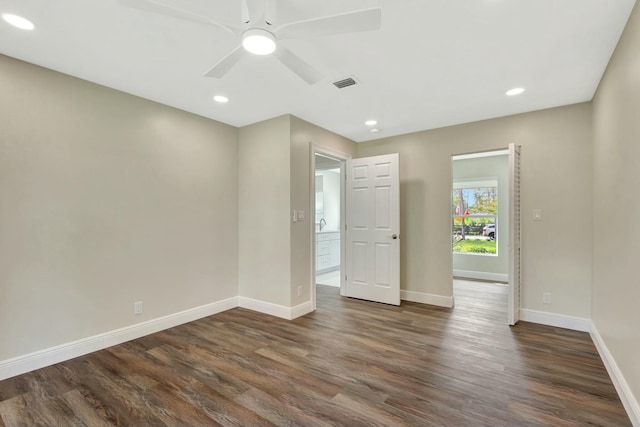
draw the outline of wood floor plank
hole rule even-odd
[[[72,390],[62,395],[62,398],[80,421],[86,426],[99,427],[108,427],[110,424],[104,418],[100,416],[84,397],[78,390]]]
[[[317,310],[292,322],[238,308],[36,371],[0,382],[0,427],[57,425],[120,426],[204,425],[209,426],[506,426],[631,426],[589,334],[522,322],[513,328],[506,325],[507,288],[501,285],[455,281],[456,308],[450,309],[407,302],[398,307],[339,297],[339,288],[317,286]]]
[[[316,417],[294,406],[288,405],[283,401],[278,399],[262,390],[256,388],[252,388],[241,395],[236,397],[235,401],[258,414],[278,426],[322,426],[320,427],[335,425],[335,423],[326,422],[322,419]]]

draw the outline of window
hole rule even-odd
[[[498,226],[497,222],[498,190],[496,180],[484,180],[482,181],[462,181],[454,182],[452,198],[452,221],[453,253],[496,255],[497,251]]]

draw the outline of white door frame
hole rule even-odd
[[[520,172],[521,162],[521,147],[511,142],[509,145],[509,253],[509,292],[508,315],[508,324],[511,326],[515,325],[520,320],[521,300],[521,201],[521,193],[520,188],[521,176]]]
[[[340,246],[340,294],[344,296],[345,292],[344,267],[345,269],[345,234],[344,225],[346,222],[345,184],[346,186],[345,175],[346,161],[353,157],[349,154],[345,153],[323,145],[315,144],[311,141],[310,146],[310,213],[309,218],[315,218],[315,174],[316,170],[315,157],[318,154],[340,161],[340,167],[341,171],[340,176],[341,181],[340,184],[341,191],[340,200]],[[309,222],[309,228],[311,247],[311,269],[310,292],[312,303],[312,309],[316,311],[316,243],[315,220]]]

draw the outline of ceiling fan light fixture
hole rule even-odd
[[[276,39],[270,32],[260,29],[249,29],[243,33],[242,42],[244,49],[253,54],[260,55],[268,55],[274,52],[276,48]]]

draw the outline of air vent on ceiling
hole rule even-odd
[[[347,77],[347,78],[334,82],[333,81],[333,85],[337,87],[338,89],[342,89],[347,87],[352,86],[357,84],[357,81],[352,77]]]

